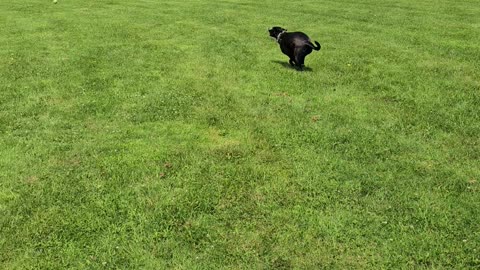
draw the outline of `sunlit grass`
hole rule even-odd
[[[479,268],[480,264],[479,134],[480,74],[480,5],[474,1],[236,1],[112,1],[45,1],[28,0],[0,2],[0,192],[0,269],[116,268],[121,269],[223,269]],[[322,44],[322,50],[307,56],[305,73],[289,67],[277,44],[268,37],[267,28],[277,24],[293,31],[303,31]]]

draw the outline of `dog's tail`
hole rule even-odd
[[[317,45],[316,46],[309,41],[307,44],[309,46],[313,49],[317,51],[318,51],[322,48],[321,47],[320,43],[319,43],[316,41],[313,42]]]

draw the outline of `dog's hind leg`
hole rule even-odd
[[[299,70],[303,70],[304,62],[306,56],[307,55],[302,52],[300,52],[300,53],[296,55],[296,57],[295,61],[296,65]]]
[[[291,66],[295,66],[296,65],[294,60],[290,59],[289,58],[289,63]]]
[[[306,56],[312,52],[312,49],[309,47],[305,46],[303,47],[299,47],[295,49],[295,62],[300,70],[303,70],[304,63]]]

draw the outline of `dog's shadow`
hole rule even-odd
[[[299,70],[295,67],[290,65],[288,62],[276,60],[272,60],[271,62],[281,65],[286,68],[295,70],[301,72],[311,72],[314,70],[310,69],[312,68],[306,67],[304,65],[303,70]]]

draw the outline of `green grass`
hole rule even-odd
[[[247,1],[61,0],[55,5],[48,0],[0,1],[0,269],[271,269],[434,268],[476,269],[480,268],[480,7],[479,1],[350,0],[334,1]],[[322,50],[306,57],[307,72],[300,72],[284,66],[288,59],[268,36],[267,28],[275,25],[304,32],[322,44]]]

